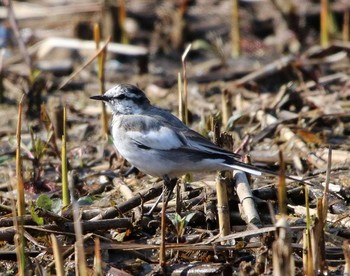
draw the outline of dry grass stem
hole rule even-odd
[[[347,240],[343,242],[343,250],[345,259],[344,272],[343,270],[344,275],[349,275],[350,273],[350,244],[348,240]]]
[[[311,219],[309,205],[309,189],[306,185],[304,188],[305,194],[306,217],[306,228],[304,238],[304,248],[306,249],[305,256],[303,259],[304,265],[304,274],[310,276],[312,276],[314,272],[314,257],[312,256],[316,253],[313,250],[312,244],[313,244],[311,235],[312,235],[311,223]]]
[[[229,209],[228,198],[228,191],[227,186],[230,181],[232,177],[229,177],[228,172],[218,172],[215,182],[215,186],[217,199],[217,206],[218,218],[219,230],[220,236],[225,236],[230,234],[231,230]],[[211,117],[211,120],[214,137],[214,142],[219,146],[224,146],[224,145],[225,141],[222,136],[220,132],[220,122],[218,117]],[[232,149],[232,137],[230,143],[225,144],[225,145]]]
[[[184,122],[187,126],[188,122],[188,83],[186,67],[186,58],[191,48],[192,44],[189,44],[185,50],[182,56],[182,60],[183,78],[183,96],[182,94],[183,99],[184,107],[183,105],[184,115]]]
[[[234,58],[239,56],[240,54],[240,37],[239,18],[239,5],[238,0],[232,0],[232,14],[231,33],[231,48],[232,46],[231,54]]]
[[[166,208],[166,199],[165,192],[163,192],[162,195],[162,200],[163,204],[161,214],[161,241],[159,247],[159,264],[162,269],[165,269],[166,263],[166,249],[165,242],[166,222],[166,214],[165,216]],[[163,191],[165,191],[166,187],[164,183],[163,186]]]
[[[63,276],[65,275],[64,266],[61,249],[60,248],[59,244],[55,235],[51,233],[50,237],[51,237],[53,253],[54,257],[56,273],[57,276]]]
[[[278,195],[279,211],[281,215],[287,215],[286,200],[286,190],[285,171],[285,164],[284,162],[282,150],[280,150],[279,153],[279,162],[280,168],[278,180]]]
[[[61,174],[62,182],[62,203],[63,207],[67,207],[70,203],[69,182],[68,184],[68,169],[67,148],[67,134],[66,127],[67,129],[66,123],[67,119],[66,114],[66,107],[64,107],[63,118],[63,126],[62,145],[61,154],[62,170]]]
[[[100,53],[98,56],[98,76],[100,89],[100,93],[101,95],[105,93],[106,89],[105,88],[105,63],[108,44],[109,43],[107,43],[105,48]],[[101,127],[102,133],[102,137],[108,137],[109,127],[108,122],[108,118],[105,104],[101,101],[101,119],[102,129]],[[96,23],[94,26],[94,37],[96,44],[96,51],[99,51],[100,47],[100,31],[99,24]]]
[[[181,74],[182,73],[178,72],[178,91],[179,113],[179,119],[183,122],[185,123],[185,105],[183,95],[183,90],[182,83]]]
[[[345,10],[343,19],[342,34],[342,40],[345,41],[349,41],[350,31],[350,10],[348,9],[346,10]]]
[[[272,248],[273,270],[275,275],[287,275],[291,276],[295,275],[295,267],[293,254],[293,250],[291,244],[291,231],[289,227],[288,223],[285,217],[281,217],[278,221],[276,225],[276,239],[273,244]]]
[[[231,117],[232,113],[232,108],[231,95],[228,90],[225,89],[221,94],[222,108],[222,124],[225,128],[226,127],[230,117]]]
[[[328,47],[329,43],[329,4],[328,0],[321,0],[320,22],[321,29],[320,32],[320,42],[322,47]]]
[[[94,251],[94,276],[102,276],[103,274],[102,266],[101,251],[100,240],[98,237],[94,239],[95,246]]]
[[[84,240],[83,233],[81,225],[80,217],[80,213],[78,204],[75,202],[72,204],[73,208],[74,228],[76,240],[74,248],[75,248],[76,263],[76,267],[77,275],[79,275],[83,276],[88,275],[87,272],[87,266],[85,253],[84,244]]]
[[[247,177],[245,173],[240,171],[234,170],[233,175],[236,182],[235,188],[240,201],[241,206],[241,210],[244,215],[242,215],[242,217],[247,224],[251,223],[256,225],[260,225],[262,223],[255,205],[254,199]]]
[[[122,34],[121,35],[121,43],[124,44],[128,44],[129,41],[128,38],[125,28],[127,14],[126,13],[126,9],[125,0],[118,0],[118,12],[119,26]]]
[[[228,235],[231,231],[230,223],[229,208],[228,202],[227,187],[227,181],[225,181],[225,173],[223,173],[219,172],[216,178],[217,203],[218,220],[219,224],[219,232],[221,237]]]
[[[25,243],[23,223],[23,218],[25,214],[25,205],[24,184],[22,168],[21,147],[21,134],[22,118],[22,114],[24,94],[23,94],[19,102],[18,109],[18,115],[16,137],[17,144],[16,149],[16,169],[17,191],[17,213],[14,218],[17,232],[14,238],[16,246],[16,252],[18,263],[18,272],[20,276],[25,275],[26,260],[25,251]]]

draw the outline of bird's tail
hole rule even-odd
[[[248,164],[237,161],[233,164],[225,164],[229,167],[233,169],[237,169],[242,171],[256,176],[260,176],[264,174],[275,176],[279,176],[280,174],[281,173],[269,170],[263,168]],[[301,178],[295,176],[285,175],[285,178],[291,180],[298,182],[305,185],[313,185],[308,181],[306,181]]]
[[[263,172],[258,169],[260,168],[253,168],[255,167],[247,164],[242,163],[242,165],[236,164],[234,164],[226,165],[233,169],[236,169],[256,176],[261,176]]]

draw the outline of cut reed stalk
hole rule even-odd
[[[67,150],[66,144],[67,140],[66,123],[66,106],[64,106],[63,115],[63,130],[62,141],[61,158],[62,166],[61,164],[62,170],[62,177],[61,175],[62,181],[62,207],[67,207],[70,203],[70,197],[68,181],[68,169],[67,154],[66,150]]]
[[[342,31],[342,40],[345,41],[349,41],[350,31],[350,10],[348,9],[347,8],[344,12],[343,20]]]
[[[219,232],[221,237],[228,235],[231,231],[230,218],[228,201],[227,180],[227,176],[225,172],[218,172],[215,183],[216,184],[217,202],[217,207],[219,227]],[[221,147],[223,143],[221,138],[220,131],[220,123],[218,117],[212,117],[212,122],[214,137],[214,142]],[[224,243],[226,242],[221,242]]]
[[[240,38],[239,19],[239,7],[238,0],[232,0],[232,14],[231,33],[231,43],[232,47],[231,52],[231,56],[235,58],[235,57],[239,57],[240,53]]]
[[[287,215],[286,202],[286,190],[285,171],[285,165],[282,151],[280,149],[279,151],[279,160],[280,168],[278,182],[278,197],[279,209],[280,215]]]
[[[321,29],[320,32],[320,42],[322,47],[328,47],[329,43],[329,4],[328,0],[321,0],[320,22]]]
[[[98,76],[99,82],[100,92],[101,96],[105,91],[105,63],[108,43],[105,48],[99,53],[98,58]],[[108,120],[105,103],[101,102],[101,118],[102,130],[101,128],[102,134],[101,132],[102,137],[108,137]],[[99,51],[100,49],[100,29],[99,24],[95,23],[94,28],[94,38],[96,45],[96,50]]]
[[[51,237],[53,253],[55,263],[56,275],[59,276],[63,276],[65,275],[64,271],[64,267],[63,262],[62,253],[56,237],[53,233],[49,236]]]
[[[125,0],[119,0],[118,3],[118,16],[119,22],[118,22],[120,30],[121,30],[121,43],[124,44],[128,44],[129,42],[127,34],[125,29],[126,15],[126,9]]]
[[[97,236],[94,241],[95,244],[94,249],[94,275],[97,276],[102,276],[103,274],[102,270],[102,266],[101,251],[100,240]]]
[[[21,146],[21,133],[22,117],[23,105],[24,93],[19,101],[18,114],[18,118],[16,136],[17,145],[16,148],[16,169],[17,191],[17,215],[15,218],[15,222],[17,233],[15,236],[16,252],[18,263],[18,275],[25,275],[25,267],[26,263],[25,258],[26,260],[25,253],[25,241],[24,234],[23,217],[25,214],[25,205],[24,186],[24,182],[22,172]]]
[[[181,74],[182,73],[178,72],[178,94],[179,114],[179,118],[183,123],[185,118],[184,109],[185,111],[184,104],[183,94],[182,85],[182,81]]]
[[[191,45],[193,44],[189,44],[185,50],[182,56],[182,60],[183,76],[183,96],[182,94],[184,106],[183,108],[184,110],[184,122],[187,126],[188,124],[188,82],[187,77],[186,62],[186,58],[191,48]]]
[[[313,255],[314,253],[312,249],[311,234],[311,219],[309,205],[309,191],[307,186],[305,186],[305,196],[306,216],[306,226],[305,235],[304,235],[306,246],[305,244],[306,252],[306,256],[304,256],[303,261],[305,261],[304,266],[304,275],[308,275],[309,276],[314,275],[313,259]]]
[[[79,208],[78,204],[75,202],[73,204],[73,213],[74,225],[74,229],[76,240],[75,246],[76,266],[76,275],[80,275],[83,276],[88,275],[87,271],[87,267],[85,254],[84,247],[84,242],[83,233],[81,225],[80,215]]]

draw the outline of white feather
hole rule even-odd
[[[126,135],[130,137],[130,139],[138,144],[154,149],[163,150],[173,150],[178,148],[184,145],[182,141],[181,141],[176,133],[171,129],[164,126],[157,130],[146,130],[142,132],[138,131],[126,131]]]

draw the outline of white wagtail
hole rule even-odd
[[[230,152],[219,147],[188,127],[176,117],[167,111],[152,105],[144,92],[135,86],[127,84],[119,84],[102,95],[92,96],[91,99],[104,101],[111,110],[113,116],[111,126],[111,132],[114,144],[120,154],[132,165],[146,174],[163,178],[165,187],[166,203],[168,201],[177,181],[177,177],[189,172],[224,170],[237,169],[258,176],[265,173],[277,176],[277,173],[250,165],[239,161],[240,155]],[[148,213],[150,215],[161,199],[161,195]],[[303,181],[287,175],[286,178],[307,184]]]
[[[188,127],[176,117],[167,111],[152,105],[144,92],[135,86],[127,84],[119,84],[107,91],[104,95],[92,96],[91,99],[104,101],[111,110],[113,115],[111,127],[111,132],[114,144],[119,153],[131,164],[143,172],[150,175],[162,177],[166,181],[182,175],[188,172],[224,170],[237,169],[255,175],[262,175],[262,170],[251,165],[246,164],[239,161],[240,156],[236,154],[223,149],[217,146],[201,135]]]

